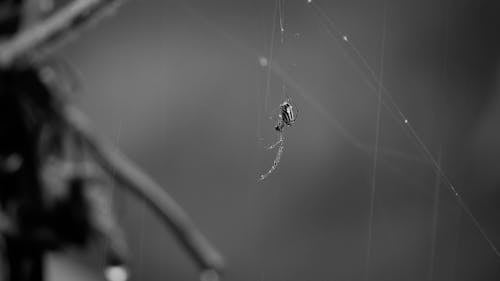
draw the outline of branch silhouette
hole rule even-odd
[[[62,8],[50,17],[18,33],[12,38],[5,42],[0,43],[0,67],[5,68],[22,61],[37,61],[54,53],[58,48],[72,39],[76,38],[83,29],[93,26],[108,16],[112,15],[125,0],[75,0]]]
[[[148,175],[143,172],[114,146],[96,134],[89,121],[82,112],[73,106],[63,102],[57,95],[49,95],[51,105],[42,109],[47,111],[69,130],[75,133],[83,143],[82,144],[91,154],[96,163],[113,179],[145,202],[173,232],[178,240],[189,254],[200,270],[202,280],[210,281],[219,280],[219,273],[223,267],[223,258],[219,253],[198,229],[186,213],[164,189]],[[106,17],[114,13],[125,0],[74,0],[48,18],[19,32],[8,39],[0,42],[0,73],[7,73],[4,79],[9,79],[9,72],[19,68],[24,69],[33,69],[37,71],[40,66],[39,62],[54,54],[62,45],[75,38],[86,28],[94,25]],[[43,249],[34,253],[36,275],[35,280],[43,280],[42,274],[43,270],[39,268],[43,257]],[[51,85],[44,84],[48,91],[53,91]],[[36,91],[27,95],[38,95]],[[11,260],[10,264],[15,264],[16,260]]]

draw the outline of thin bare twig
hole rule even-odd
[[[0,44],[0,68],[6,68],[22,60],[35,61],[47,56],[56,50],[64,43],[77,36],[79,31],[83,28],[96,23],[107,15],[111,14],[125,0],[74,0],[52,16],[45,20],[22,31],[11,39]]]
[[[117,182],[126,187],[143,200],[172,228],[176,236],[182,244],[188,251],[196,262],[204,274],[208,272],[218,272],[222,269],[223,263],[222,257],[194,225],[187,215],[175,201],[158,184],[142,171],[122,154],[113,146],[96,135],[83,114],[75,108],[71,106],[66,106],[60,116],[66,124],[78,134],[88,148],[95,159]]]

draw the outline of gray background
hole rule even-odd
[[[198,225],[226,256],[228,263],[227,280],[269,281],[318,280],[364,280],[377,100],[376,95],[353,65],[361,65],[352,52],[326,31],[324,19],[303,1],[287,0],[285,4],[285,41],[281,45],[278,25],[274,42],[274,64],[280,71],[271,75],[269,97],[265,97],[267,69],[259,65],[259,56],[269,56],[275,1],[141,1],[129,1],[117,14],[64,49],[61,56],[69,60],[80,73],[83,90],[68,98],[77,104],[94,120],[96,127],[164,186],[191,215]],[[436,159],[441,150],[443,169],[494,243],[500,245],[498,173],[500,101],[498,94],[499,5],[492,1],[465,0],[387,0],[384,85]],[[432,279],[430,271],[436,174],[401,122],[384,109],[381,116],[380,151],[378,160],[370,280],[499,280],[500,261],[444,183],[439,192],[437,233]],[[117,211],[127,233],[132,252],[134,280],[196,280],[196,270],[169,233],[141,203],[115,187]],[[378,75],[380,67],[384,1],[341,0],[318,2],[322,9],[349,38]],[[282,76],[287,84],[287,92],[300,112],[295,126],[286,130],[285,151],[278,169],[264,182],[258,184],[257,177],[271,166],[275,151],[265,151],[264,146],[275,141],[274,121],[267,119],[282,100]],[[78,277],[75,271],[84,272],[81,276],[96,276],[100,262],[95,251],[82,257],[54,257],[50,271],[54,281]],[[268,100],[268,113],[263,107]]]

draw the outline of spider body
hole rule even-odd
[[[294,123],[296,119],[296,115],[293,109],[293,107],[288,100],[282,103],[279,108],[280,112],[278,115],[278,123],[275,127],[275,131],[282,132],[285,126],[292,126]]]

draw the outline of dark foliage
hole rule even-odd
[[[110,243],[109,263],[114,265],[123,263],[124,243],[121,234],[109,210],[109,205],[102,200],[106,194],[101,191],[104,182],[95,165],[85,159],[84,148],[70,130],[63,125],[57,115],[60,109],[59,97],[54,94],[56,81],[45,81],[37,68],[19,68],[0,71],[0,210],[3,214],[2,235],[5,241],[4,255],[10,264],[10,280],[40,280],[42,273],[41,261],[45,252],[72,246],[85,246],[93,238],[103,238]]]

